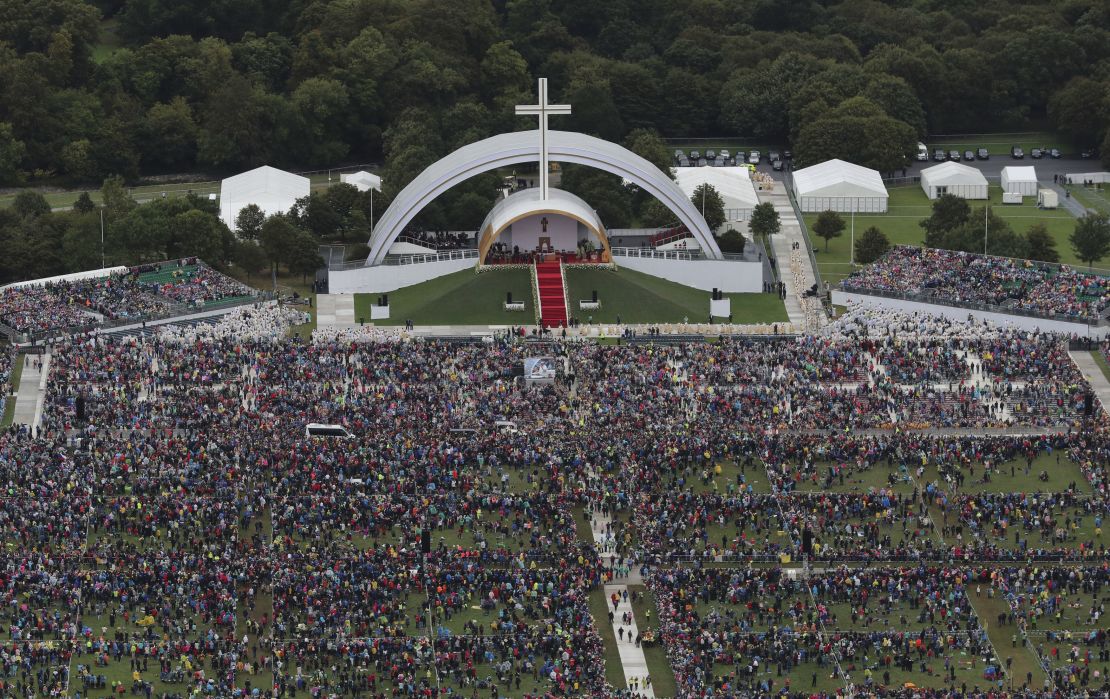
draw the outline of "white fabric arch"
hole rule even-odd
[[[373,230],[369,243],[370,252],[366,265],[376,265],[383,261],[391,244],[420,211],[443,192],[477,174],[501,167],[540,160],[540,136],[537,130],[501,134],[462,147],[428,167],[399,192]],[[648,161],[619,145],[581,133],[551,130],[547,134],[551,160],[590,166],[619,176],[639,186],[665,204],[693,234],[708,259],[722,260],[722,254],[702,216],[673,180]]]

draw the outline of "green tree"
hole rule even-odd
[[[87,214],[95,210],[97,205],[92,200],[89,192],[85,191],[78,197],[73,206],[73,210],[79,213]]]
[[[813,232],[826,241],[826,252],[828,252],[829,241],[842,235],[845,228],[845,223],[843,219],[837,212],[830,210],[826,210],[819,214],[813,226]]]
[[[258,243],[246,240],[241,240],[236,242],[233,248],[232,259],[235,265],[245,272],[249,281],[253,275],[263,271],[268,263],[266,253]]]
[[[731,228],[716,239],[722,252],[729,253],[743,253],[746,243],[743,235],[735,229]]]
[[[704,183],[696,187],[691,196],[691,202],[702,214],[710,230],[715,231],[725,223],[726,219],[723,199],[717,190],[710,184]]]
[[[275,215],[267,218],[262,227],[259,238],[259,242],[274,275],[276,284],[276,273],[278,265],[282,263],[287,263],[291,256],[290,252],[298,235],[298,229],[285,215]]]
[[[172,228],[173,236],[169,239],[166,251],[166,258],[173,259],[194,255],[214,265],[221,265],[227,262],[225,239],[230,233],[222,222],[213,215],[193,209],[174,216]]]
[[[648,197],[640,208],[639,219],[640,225],[651,228],[670,228],[678,225],[678,220],[674,213],[665,205],[660,201],[654,197]]]
[[[21,177],[20,166],[26,152],[25,144],[16,138],[11,123],[0,123],[0,184],[17,184]]]
[[[1075,228],[1069,237],[1072,248],[1077,258],[1092,267],[1094,262],[1101,261],[1110,251],[1110,217],[1101,213],[1089,213],[1077,221]]]
[[[136,208],[137,204],[127,191],[122,177],[114,176],[104,180],[101,190],[101,200],[105,209],[106,217],[110,222],[124,217]]]
[[[196,150],[197,127],[189,104],[183,97],[177,96],[168,103],[155,103],[148,111],[142,126],[144,163],[161,168],[189,167],[195,158]]]
[[[1046,225],[1042,222],[1036,222],[1026,231],[1026,253],[1029,259],[1055,263],[1059,262],[1060,258],[1055,239],[1048,231]]]
[[[837,158],[888,173],[904,167],[908,164],[908,156],[916,151],[917,135],[913,127],[888,115],[875,103],[863,97],[855,97],[845,101],[833,109],[823,113],[801,128],[796,145],[798,165],[805,166]]]
[[[673,160],[672,155],[659,133],[652,129],[646,129],[641,128],[631,130],[624,140],[624,146],[636,154],[648,161],[673,178],[672,164]]]
[[[289,213],[290,220],[296,226],[321,238],[329,238],[335,235],[340,229],[342,222],[341,218],[335,211],[327,197],[322,192],[312,192],[309,196],[298,199]]]
[[[289,271],[294,274],[298,273],[302,274],[302,283],[307,283],[307,275],[313,274],[325,264],[319,253],[319,242],[310,234],[300,230],[291,242],[288,252],[288,263]]]
[[[43,195],[37,192],[28,190],[23,190],[16,195],[12,203],[11,208],[18,216],[22,218],[42,216],[51,212],[51,206]]]
[[[875,226],[867,228],[855,242],[855,261],[860,264],[870,264],[884,255],[891,247],[889,238]]]
[[[945,247],[943,243],[945,236],[951,231],[966,223],[970,217],[971,211],[970,206],[966,199],[950,194],[942,194],[932,203],[932,213],[928,219],[922,220],[919,224],[925,231],[924,245],[928,247],[937,248]]]
[[[749,225],[750,230],[753,236],[762,239],[766,239],[766,237],[777,234],[781,229],[781,223],[779,215],[772,202],[762,202],[753,208]]]
[[[235,229],[239,237],[246,240],[254,241],[259,238],[264,223],[266,219],[266,215],[258,205],[252,203],[243,207],[235,218]]]

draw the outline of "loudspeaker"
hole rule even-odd
[[[598,294],[597,290],[593,290],[592,293],[592,300],[595,304],[596,303],[598,299]]]
[[[1086,392],[1084,399],[1084,416],[1090,417],[1093,413],[1093,394],[1090,392]]]
[[[431,552],[431,548],[430,531],[427,529],[421,529],[421,553],[428,554]]]
[[[813,534],[807,527],[802,534],[802,553],[809,556],[812,552],[812,548]]]
[[[384,294],[383,293],[381,306],[384,307],[389,305],[388,296],[388,294]]]
[[[79,394],[76,399],[75,404],[76,412],[76,416],[78,420],[84,420],[86,413],[85,400],[84,396]]]
[[[506,295],[506,301],[508,304],[512,304],[512,295],[511,291],[508,291]]]
[[[712,297],[711,297],[713,301],[719,300],[718,292],[719,294],[718,288],[714,287],[712,290]]]

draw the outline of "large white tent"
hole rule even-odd
[[[843,212],[887,212],[888,194],[878,171],[836,159],[834,159],[794,172],[794,186],[801,210],[805,212],[818,212],[828,210]]]
[[[711,185],[721,196],[724,205],[726,222],[723,227],[728,229],[735,222],[749,220],[752,210],[759,201],[747,167],[680,167],[675,169],[677,183],[687,197],[692,196],[695,190],[702,184]]]
[[[921,170],[921,185],[928,199],[935,199],[943,194],[949,194],[968,199],[988,199],[988,182],[979,169],[955,162],[946,162]]]
[[[340,175],[341,182],[350,184],[354,186],[360,191],[364,192],[373,189],[379,192],[381,191],[382,181],[380,177],[369,172],[365,171],[358,171],[353,173],[344,173]]]
[[[235,220],[242,208],[254,203],[267,215],[287,212],[293,205],[297,199],[308,196],[310,192],[310,182],[308,178],[267,166],[263,166],[223,180],[221,184],[220,201],[220,217],[230,228],[235,229]]]
[[[1024,196],[1036,196],[1038,191],[1038,182],[1035,167],[1031,166],[1005,166],[1001,172],[1001,185],[1004,192],[1010,192],[1019,193]]]

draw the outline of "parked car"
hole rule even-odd
[[[793,159],[793,155],[791,150],[784,150],[783,153],[783,158],[786,160],[791,160]]]
[[[727,149],[724,149],[720,150],[719,155],[723,157],[727,160],[731,158],[731,154],[729,150]]]
[[[690,167],[690,162],[687,157],[684,155],[679,158],[678,163],[678,167]]]
[[[769,161],[773,163],[773,162],[781,160],[781,157],[778,151],[774,150],[769,151],[768,157]]]
[[[717,155],[716,151],[711,149],[706,151],[706,158],[710,160],[714,160],[715,159]]]
[[[699,151],[695,150],[692,150],[689,156],[691,160],[696,161],[700,159],[701,155]]]
[[[1043,149],[1037,148],[1033,148],[1030,152],[1030,157],[1034,159],[1039,159],[1043,157],[1044,153]]]
[[[929,161],[929,154],[927,146],[923,143],[917,143],[917,149],[916,160],[921,161]]]
[[[702,157],[697,160],[697,165],[700,167],[704,167],[708,165],[706,158]]]
[[[1015,159],[1024,159],[1024,152],[1022,148],[1018,146],[1012,146],[1011,151],[1011,157]]]
[[[933,156],[933,160],[937,162],[943,162],[947,159],[947,155],[945,151],[939,148],[934,150]]]
[[[1097,150],[1093,148],[1087,148],[1081,151],[1081,158],[1085,159],[1089,159],[1093,158],[1097,156]]]
[[[970,149],[965,151],[963,155],[963,159],[967,161],[971,161],[975,160],[975,153]]]
[[[952,161],[956,161],[957,162],[961,160],[961,156],[959,150],[950,150],[948,153],[948,159]]]
[[[1058,159],[1062,157],[1062,152],[1057,149],[1052,147],[1049,151],[1050,157],[1054,159]]]
[[[783,161],[781,160],[773,160],[772,163],[772,169],[775,171],[782,171],[784,166]]]
[[[684,157],[685,157],[685,153],[681,150],[677,149],[674,152],[674,156],[675,160],[678,160]]]
[[[749,164],[758,165],[761,160],[761,156],[760,152],[756,150],[752,150],[749,154],[748,160]]]
[[[988,160],[990,156],[989,149],[980,147],[977,151],[977,158],[980,160]]]

